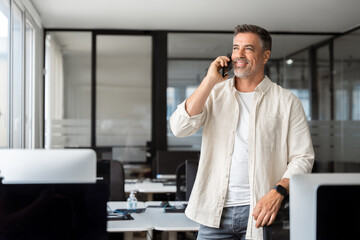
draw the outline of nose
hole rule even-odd
[[[244,49],[240,48],[242,49],[238,49],[237,51],[233,51],[232,55],[232,59],[234,60],[238,58],[242,58],[245,57],[245,53]]]

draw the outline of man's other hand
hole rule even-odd
[[[253,211],[253,216],[256,221],[256,225],[255,223],[256,228],[262,227],[266,225],[268,226],[272,224],[274,221],[283,201],[284,197],[276,191],[277,190],[272,189],[264,196],[258,201]]]

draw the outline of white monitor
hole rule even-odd
[[[90,149],[29,149],[0,149],[0,175],[3,179],[2,184],[11,184],[64,183],[96,183],[96,155],[94,151]]]
[[[295,175],[290,180],[290,240],[317,240],[324,239],[328,240],[337,239],[360,239],[360,232],[358,229],[360,210],[359,199],[360,201],[360,173],[324,173],[320,174],[313,174]]]

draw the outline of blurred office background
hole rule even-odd
[[[273,51],[265,72],[274,82],[290,90],[301,99],[309,123],[316,155],[315,172],[360,172],[360,154],[360,28],[359,1],[351,0],[339,1],[335,0],[305,1],[297,2],[281,0],[276,2],[263,0],[250,1],[234,0],[224,2],[212,1],[155,1],[136,0],[132,1],[98,0],[57,1],[53,0],[0,0],[0,148],[92,148],[97,151],[99,159],[114,159],[124,163],[127,177],[155,177],[163,172],[157,167],[173,160],[159,158],[159,152],[199,152],[201,144],[201,131],[190,137],[181,139],[173,136],[168,125],[169,117],[179,104],[195,90],[205,76],[209,65],[217,56],[231,53],[234,27],[239,24],[250,23],[259,25],[269,30],[273,38]]]

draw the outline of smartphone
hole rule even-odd
[[[227,62],[227,66],[224,66],[222,69],[222,77],[226,77],[224,76],[229,73],[232,69],[233,68],[231,58],[231,54],[228,54],[227,57],[231,60]]]

